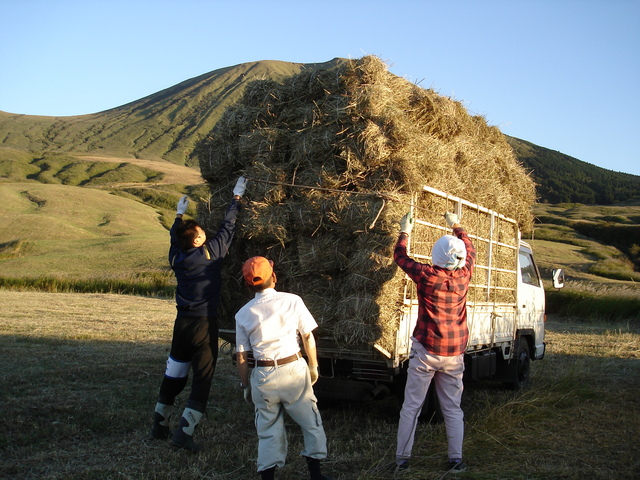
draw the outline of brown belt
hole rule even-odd
[[[256,360],[256,365],[259,367],[272,367],[287,364],[297,360],[302,357],[299,351],[296,354],[286,357],[280,359],[272,360]]]

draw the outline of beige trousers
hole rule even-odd
[[[255,409],[255,424],[259,439],[258,448],[257,471],[259,472],[275,466],[282,467],[285,463],[287,451],[287,441],[284,423],[284,411],[302,428],[304,444],[302,455],[317,459],[324,459],[327,455],[326,438],[317,404],[317,400],[314,394],[306,361],[302,358],[290,363],[275,367],[255,367],[251,374],[251,391]]]
[[[442,356],[429,354],[424,346],[418,342],[414,341],[412,346],[407,381],[404,394],[404,402],[401,410],[397,436],[397,444],[396,459],[410,459],[413,446],[418,418],[422,410],[431,381],[434,382],[440,405],[445,421],[448,443],[448,453],[449,459],[462,459],[462,448],[464,432],[464,419],[463,412],[460,406],[463,389],[463,381],[464,363],[463,354],[456,356]]]

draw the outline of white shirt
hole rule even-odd
[[[236,348],[238,352],[253,351],[253,355],[256,360],[279,359],[293,355],[300,350],[297,333],[305,335],[317,328],[317,323],[300,297],[294,294],[276,291],[273,287],[254,294],[254,298],[241,308],[235,316],[236,324]]]

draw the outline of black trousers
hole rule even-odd
[[[205,412],[218,356],[218,326],[216,317],[184,316],[179,314],[175,321],[170,356],[180,362],[191,362],[193,376],[190,395],[185,406],[201,412]],[[188,376],[181,378],[172,378],[165,375],[161,384],[158,402],[172,406],[176,398],[184,389],[188,381]]]

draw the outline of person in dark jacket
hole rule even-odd
[[[202,227],[194,220],[182,220],[189,202],[186,196],[179,199],[175,221],[170,231],[171,244],[169,251],[169,262],[177,280],[176,297],[177,314],[174,326],[171,348],[153,417],[151,436],[157,439],[167,439],[171,436],[171,442],[173,446],[195,452],[201,451],[202,447],[193,441],[193,432],[205,413],[218,353],[218,328],[216,316],[221,290],[221,270],[223,260],[227,253],[234,235],[237,215],[240,208],[240,200],[246,189],[246,179],[240,176],[233,191],[233,197],[220,227],[212,238],[208,238]],[[191,391],[177,429],[172,437],[169,422],[175,399],[186,386],[191,368],[193,372]]]

